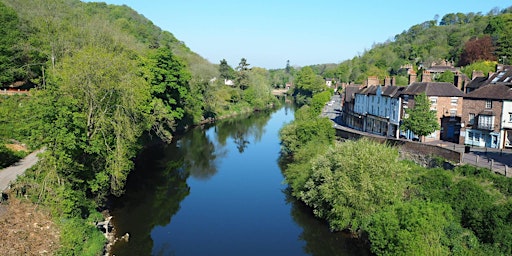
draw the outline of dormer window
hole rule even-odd
[[[487,109],[491,109],[492,107],[492,100],[486,100],[485,104],[485,108]]]

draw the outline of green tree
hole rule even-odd
[[[415,200],[411,202],[399,203],[380,211],[371,217],[370,223],[367,228],[371,244],[371,250],[378,255],[450,255],[450,240],[445,230],[456,224],[450,206],[446,204],[432,203]]]
[[[495,16],[490,19],[489,24],[485,30],[485,32],[491,35],[493,39],[494,43],[496,47],[496,56],[501,59],[506,64],[512,63],[512,58],[511,54],[512,50],[512,13],[507,13]],[[505,57],[505,59],[502,58]]]
[[[242,58],[239,64],[236,69],[238,73],[237,74],[235,83],[236,83],[241,90],[245,90],[245,89],[249,88],[249,68],[250,64],[248,64],[246,59]]]
[[[406,110],[408,117],[404,118],[403,123],[403,127],[411,131],[415,134],[419,136],[423,137],[430,134],[439,129],[439,124],[437,119],[436,112],[430,109],[430,103],[425,93],[418,94],[414,98],[414,107]]]
[[[187,103],[191,98],[189,83],[191,76],[186,67],[180,59],[174,55],[170,49],[166,48],[159,48],[149,59],[146,64],[146,78],[151,86],[151,94],[153,98],[152,107],[153,105],[153,116],[156,120],[153,129],[158,135],[170,139],[172,136],[170,131],[174,129],[175,123],[184,117]]]
[[[234,70],[230,67],[225,59],[221,59],[219,67],[220,77],[222,79],[230,80],[234,78]]]
[[[395,148],[363,139],[356,141],[348,141],[336,144],[323,153],[317,155],[310,160],[311,166],[310,174],[299,190],[293,193],[312,208],[316,216],[328,220],[332,229],[337,230],[347,229],[353,232],[360,230],[368,217],[383,208],[398,202],[402,199],[405,189],[406,167],[398,161],[398,152]],[[292,166],[290,172],[295,172]]]
[[[454,83],[454,77],[455,75],[450,71],[448,70],[444,72],[438,77],[436,77],[436,81],[439,82],[443,82]]]

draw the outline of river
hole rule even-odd
[[[158,143],[146,148],[137,158],[134,172],[130,174],[125,195],[113,201],[112,206],[113,223],[119,236],[129,232],[129,242],[116,242],[111,253],[115,255],[307,255],[369,255],[368,248],[342,233],[332,233],[326,224],[313,216],[311,210],[288,195],[279,164],[279,145],[278,131],[284,124],[293,120],[294,108],[288,105],[279,109],[219,122],[213,126],[194,129],[169,145]]]

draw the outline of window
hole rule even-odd
[[[478,127],[479,129],[492,130],[494,129],[494,116],[483,115],[479,115],[478,120]]]
[[[473,140],[473,132],[468,132],[468,136],[469,140]]]
[[[458,103],[458,98],[456,97],[452,97],[451,100],[451,105],[457,105]]]
[[[474,123],[475,118],[475,114],[473,113],[469,113],[468,123],[471,125],[475,124]]]
[[[432,105],[436,105],[437,103],[437,97],[430,97],[431,106]]]
[[[512,113],[509,113],[509,123],[512,123]]]
[[[492,108],[492,100],[486,100],[485,104],[485,108],[490,109]]]

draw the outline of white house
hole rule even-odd
[[[371,133],[398,138],[399,133],[401,98],[399,97],[403,87],[373,85],[371,86],[367,86],[355,93],[354,112],[361,116],[364,120],[362,130]]]

